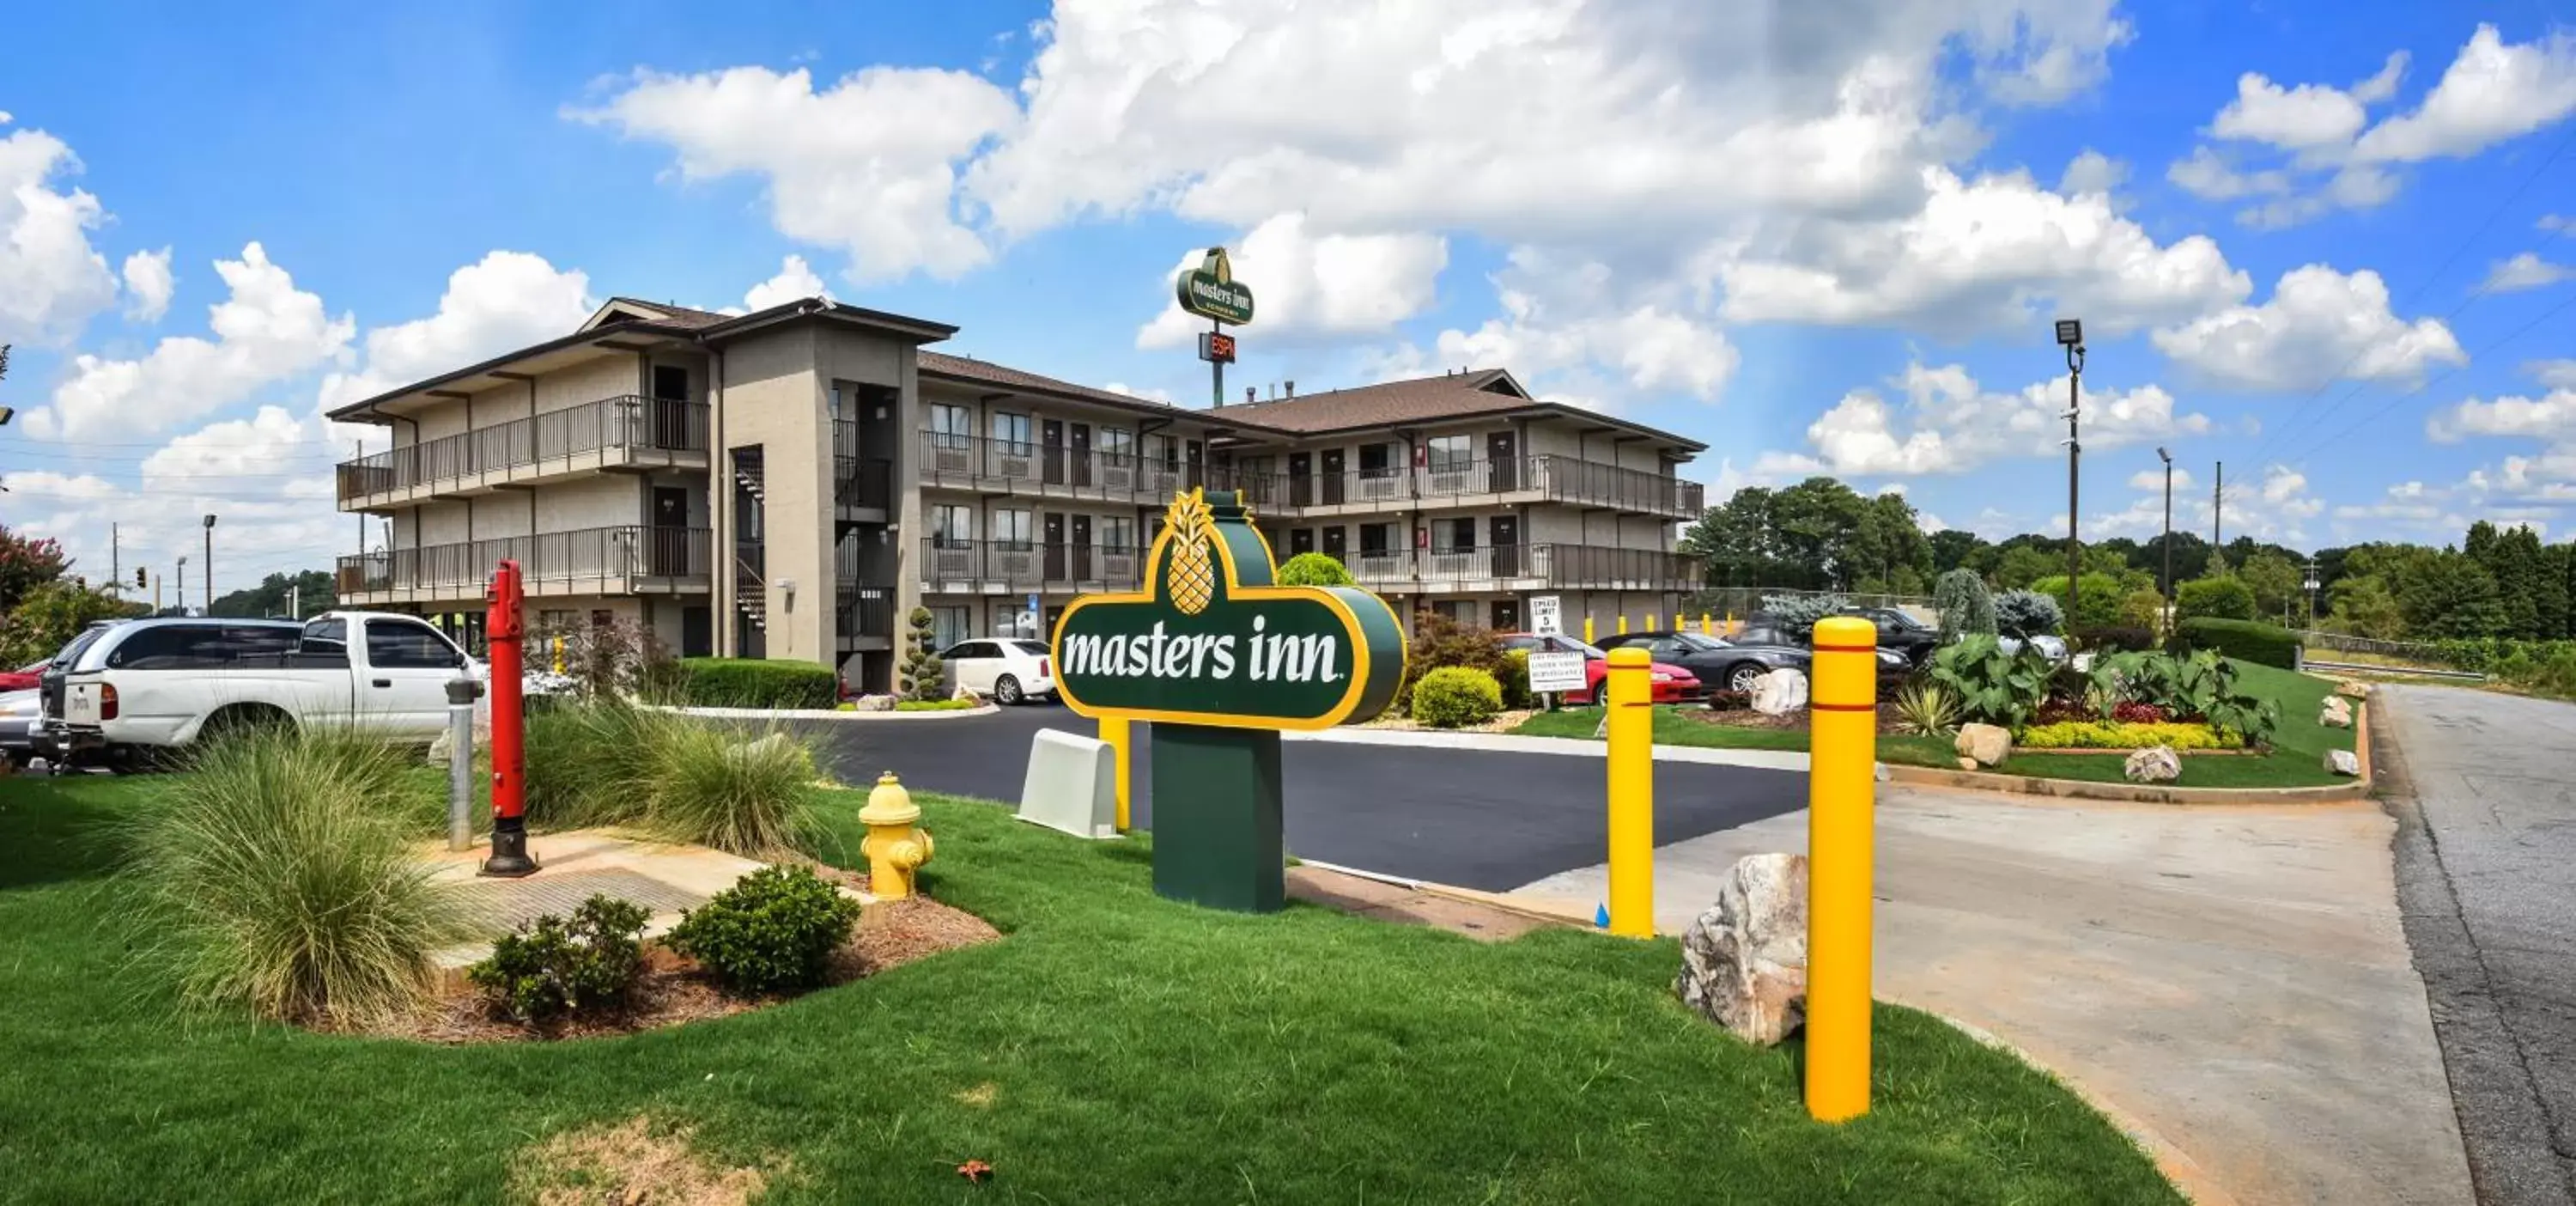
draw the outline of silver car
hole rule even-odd
[[[41,714],[41,692],[35,689],[0,693],[0,756],[19,769],[24,769],[35,756],[33,735]]]

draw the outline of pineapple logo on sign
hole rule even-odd
[[[1224,727],[1317,729],[1374,717],[1390,703],[1403,674],[1404,634],[1393,611],[1378,595],[1353,587],[1283,587],[1275,584],[1273,554],[1235,493],[1192,490],[1175,497],[1148,557],[1147,591],[1081,596],[1066,608],[1054,635],[1053,657],[1063,701],[1078,714]]]

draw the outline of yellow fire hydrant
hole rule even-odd
[[[920,811],[891,771],[882,774],[858,817],[869,831],[861,846],[870,863],[870,893],[882,900],[902,899],[914,895],[916,871],[934,855],[933,835],[917,827]]]

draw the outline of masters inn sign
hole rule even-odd
[[[1275,586],[1273,553],[1234,493],[1194,490],[1176,497],[1149,554],[1145,592],[1082,596],[1068,605],[1053,636],[1058,691],[1071,710],[1089,717],[1151,722],[1155,886],[1164,895],[1222,908],[1267,912],[1282,904],[1279,731],[1323,728],[1373,718],[1391,702],[1403,677],[1406,638],[1393,610],[1375,594],[1353,587]]]

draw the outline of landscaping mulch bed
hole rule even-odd
[[[576,1016],[542,1027],[529,1027],[495,1011],[479,991],[458,976],[427,1011],[362,1033],[440,1044],[541,1041],[623,1035],[746,1012],[788,1000],[795,994],[747,998],[727,994],[694,962],[649,941],[646,946],[647,969],[630,1005],[623,1010]],[[841,985],[941,952],[998,940],[999,931],[974,914],[918,896],[877,906],[833,957],[826,987]]]
[[[1534,714],[1530,709],[1502,710],[1490,720],[1482,724],[1442,728],[1422,724],[1406,717],[1388,713],[1356,727],[1413,731],[1509,733]]]

